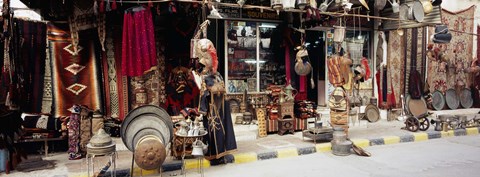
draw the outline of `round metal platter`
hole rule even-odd
[[[133,119],[134,120],[138,116],[145,113],[150,113],[157,114],[159,117],[164,123],[170,129],[171,135],[170,139],[173,139],[173,123],[170,116],[169,115],[164,109],[157,106],[151,105],[145,105],[136,108],[129,112],[123,121],[120,130],[122,141],[126,144],[125,135],[127,127]]]
[[[139,138],[137,134],[140,130],[147,128],[157,129],[159,133],[152,132],[156,136],[162,140],[162,142],[167,143],[173,138],[168,138],[173,136],[173,132],[169,132],[167,125],[163,123],[163,121],[158,118],[158,115],[149,113],[145,113],[147,114],[138,115],[136,119],[132,120],[126,129],[126,133],[124,135],[122,139],[125,139],[124,144],[127,144],[126,145],[129,150],[133,150],[134,148],[134,139]]]
[[[445,98],[442,92],[441,92],[437,90],[432,93],[432,106],[435,110],[439,111],[437,110],[442,110],[445,106],[446,102],[445,104]]]
[[[410,95],[408,95],[407,98],[407,105],[408,110],[413,116],[418,117],[427,113],[428,109],[425,101],[423,97],[420,98],[422,99],[411,99]]]
[[[472,93],[469,88],[466,88],[462,89],[462,90],[460,94],[460,102],[463,108],[471,108],[473,106],[473,102]]]
[[[379,108],[374,105],[369,104],[369,105],[366,106],[365,111],[365,116],[367,116],[367,120],[370,122],[377,122],[380,118],[380,114],[378,109]]]
[[[449,108],[453,110],[458,108],[460,103],[460,102],[457,95],[456,91],[453,89],[448,89],[445,94],[446,103]]]

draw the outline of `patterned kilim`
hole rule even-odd
[[[453,37],[449,44],[446,44],[446,51],[450,59],[449,63],[453,63],[460,62],[466,66],[470,64],[472,59],[473,47],[473,35],[467,34],[465,33],[473,33],[474,27],[474,17],[476,6],[472,6],[466,9],[456,12],[451,12],[442,8],[442,23],[448,25],[448,28],[456,31],[450,31]],[[466,80],[465,74],[461,71],[459,75],[449,71],[446,80],[448,88],[454,88],[457,78],[463,79],[467,86],[471,84],[471,80]],[[454,51],[458,51],[455,54]]]
[[[390,32],[389,39],[387,57],[388,73],[391,79],[391,83],[393,88],[393,92],[395,93],[396,107],[401,107],[401,101],[400,97],[403,90],[402,89],[404,85],[404,59],[405,55],[404,48],[399,46],[405,46],[404,37],[399,35],[395,32]]]
[[[74,55],[70,37],[68,32],[50,25],[48,29],[48,36],[50,48],[50,55],[52,66],[53,98],[53,109],[54,116],[67,116],[71,114],[67,109],[71,107],[74,104],[84,105],[91,109],[96,110],[102,108],[101,87],[99,79],[100,77],[100,70],[97,57],[100,55],[95,53],[96,49],[100,49],[99,44],[95,45],[94,40],[89,38],[89,36],[97,36],[92,34],[81,36],[78,49],[78,55]],[[88,33],[93,31],[84,31]]]

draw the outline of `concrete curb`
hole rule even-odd
[[[363,148],[371,146],[395,144],[400,143],[426,141],[432,139],[451,137],[455,136],[478,135],[480,134],[480,126],[471,128],[452,130],[446,132],[442,131],[441,132],[435,131],[413,133],[408,135],[396,136],[387,136],[379,138],[365,139],[352,139],[352,142],[356,145]],[[331,143],[318,143],[311,146],[293,148],[289,148],[260,152],[256,152],[238,153],[226,156],[226,163],[232,163],[239,164],[279,158],[286,158],[310,154],[327,152],[331,151]],[[180,170],[182,166],[181,162],[176,162],[172,163],[162,165],[162,172]],[[157,174],[161,171],[155,170],[145,170],[141,171],[137,166],[134,170],[134,176],[149,175]],[[185,162],[185,169],[188,170],[197,168],[199,164],[199,160],[195,159],[187,159]],[[117,176],[129,176],[129,169],[125,170],[117,170]],[[205,168],[209,168],[211,166],[210,161],[203,159],[201,162]]]

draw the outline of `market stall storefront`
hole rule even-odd
[[[276,133],[280,135],[298,132],[315,140],[331,141],[336,155],[347,155],[354,146],[347,138],[349,126],[363,118],[373,123],[386,116],[379,115],[382,109],[388,111],[388,120],[404,119],[408,131],[427,130],[431,121],[429,110],[455,109],[477,106],[479,62],[470,56],[473,51],[474,7],[458,12],[449,12],[431,1],[412,0],[387,2],[358,0],[346,1],[284,1],[226,2],[194,1],[79,1],[50,0],[47,4],[37,1],[25,2],[28,7],[38,9],[44,21],[18,18],[10,13],[10,4],[4,0],[2,47],[3,62],[0,94],[5,112],[0,118],[8,127],[0,129],[2,137],[11,137],[0,139],[1,153],[14,152],[28,142],[43,142],[48,153],[48,141],[62,141],[71,161],[97,154],[115,155],[115,145],[108,136],[120,137],[128,150],[134,154],[131,162],[144,169],[160,168],[168,153],[179,159],[195,157],[208,160],[213,164],[226,164],[225,156],[237,151],[238,129],[254,127],[253,139]],[[465,117],[452,115],[436,119],[436,130],[453,129],[476,125]],[[7,154],[12,159],[17,159],[21,154]],[[15,169],[17,164],[10,160],[9,167]],[[328,110],[319,114],[320,107]]]

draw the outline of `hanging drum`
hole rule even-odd
[[[460,102],[463,108],[471,108],[473,104],[472,92],[467,88],[463,88],[460,93]]]
[[[428,110],[427,107],[426,102],[422,96],[420,99],[412,99],[410,95],[408,95],[407,98],[407,107],[409,111],[412,115],[416,117],[420,117],[425,114],[426,114]]]
[[[134,152],[135,162],[140,168],[148,170],[157,169],[162,165],[166,157],[166,146],[173,138],[173,125],[170,115],[162,108],[151,105],[147,105],[143,106],[140,106],[128,113],[121,126],[121,133],[122,141],[130,151]]]
[[[455,89],[448,89],[445,94],[446,103],[449,108],[453,110],[458,108],[460,104],[460,102],[456,92]]]
[[[432,108],[438,111],[438,110],[442,110],[445,106],[445,98],[442,92],[441,92],[437,90],[432,93]]]

